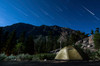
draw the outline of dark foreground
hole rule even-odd
[[[26,61],[17,62],[15,61],[1,61],[0,64],[0,66],[100,66],[100,61],[96,62],[92,62],[82,61],[74,61],[66,62],[52,61],[40,62]]]

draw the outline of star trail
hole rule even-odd
[[[91,29],[95,30],[96,27],[100,27],[100,0],[0,0],[0,26],[5,26],[20,22],[26,23],[38,26],[43,25],[58,25],[58,26],[70,28],[75,30],[79,30],[83,32],[90,33]]]
[[[95,19],[100,20],[100,18],[98,17],[91,11],[84,6],[81,6],[92,15],[95,17],[93,18],[97,18]]]

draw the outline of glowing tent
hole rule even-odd
[[[60,50],[57,54],[55,58],[57,60],[83,60],[82,56],[81,56],[77,50],[73,47],[71,46],[67,46],[69,47],[65,47]]]

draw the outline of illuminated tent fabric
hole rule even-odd
[[[69,47],[65,47],[60,50],[57,54],[55,58],[57,60],[83,60],[82,56],[81,56],[77,50],[73,47],[71,46],[67,46]]]

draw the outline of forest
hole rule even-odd
[[[13,29],[12,31],[8,31],[7,30],[6,31],[2,27],[0,28],[0,53],[6,53],[7,55],[14,54],[16,55],[17,54],[25,53],[25,54],[28,53],[28,54],[38,54],[38,53],[50,53],[50,51],[55,50],[60,48],[60,43],[59,40],[58,40],[61,35],[58,33],[59,31],[54,31],[54,30],[47,30],[44,32],[43,31],[40,31],[40,28],[42,30],[42,27],[44,27],[44,26],[41,26],[39,29],[36,29],[40,31],[39,33],[41,34],[40,37],[38,39],[36,39],[37,37],[34,34],[26,35],[27,32],[24,31],[17,35],[17,32],[18,30],[16,31],[16,29]],[[62,47],[64,47],[64,46],[68,46],[68,45],[74,45],[76,41],[77,41],[86,37],[88,37],[88,34],[87,35],[85,33],[82,33],[83,32],[77,31],[75,33],[72,33],[65,36],[65,38],[67,41],[62,42]],[[13,26],[14,28],[15,26]],[[47,33],[46,31],[48,31]],[[58,29],[58,28],[55,28]],[[43,29],[45,29],[43,28]],[[47,27],[46,27],[47,28]],[[53,27],[54,28],[54,27]],[[46,33],[45,32],[46,32]],[[36,34],[36,33],[35,33]],[[45,35],[44,35],[45,34]],[[47,35],[46,34],[47,34]],[[46,35],[46,36],[45,35]]]
[[[40,32],[39,33],[35,33],[33,32],[29,34],[26,34],[29,32],[24,31],[20,32],[19,30],[20,33],[18,33],[18,30],[14,29],[11,31],[8,30],[8,31],[1,27],[0,28],[0,58],[4,57],[3,58],[4,60],[5,56],[7,58],[13,59],[17,57],[26,59],[26,58],[30,59],[30,58],[34,60],[35,57],[36,60],[41,59],[39,60],[43,59],[42,60],[46,58],[48,59],[52,59],[53,60],[55,56],[55,52],[54,54],[52,53],[51,52],[58,49],[60,50],[62,48],[66,46],[69,46],[70,45],[77,48],[78,51],[83,52],[87,55],[83,55],[86,57],[89,57],[89,59],[99,59],[100,57],[100,35],[99,28],[95,28],[97,29],[95,31],[91,30],[91,34],[90,35],[94,35],[94,38],[93,38],[95,46],[96,51],[95,52],[91,52],[91,50],[83,50],[85,49],[81,48],[82,44],[76,45],[75,44],[77,41],[82,40],[85,38],[89,37],[89,35],[90,34],[85,34],[84,32],[76,31],[70,31],[69,34],[66,34],[69,32],[67,31],[71,29],[66,30],[67,32],[67,33],[62,32],[61,31],[62,28],[59,28],[60,29],[53,27],[52,26],[52,30],[50,29],[48,29],[44,31],[40,31],[41,30],[48,28],[43,26],[45,25],[38,27],[39,28],[34,31],[39,30]],[[60,40],[66,40],[64,41],[60,42],[62,41]],[[15,27],[16,23],[15,25],[12,27]],[[64,38],[61,37],[66,37]],[[56,27],[58,27],[57,25]],[[59,30],[60,30],[60,33],[59,31]],[[37,36],[38,34],[38,38]],[[64,34],[61,34],[62,33]]]

